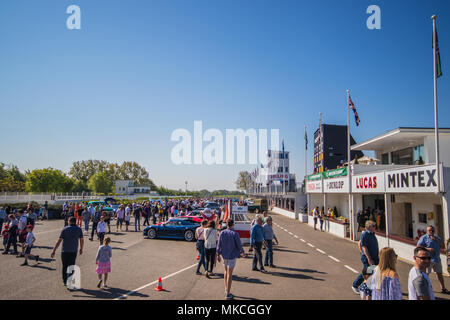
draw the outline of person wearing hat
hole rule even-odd
[[[26,227],[27,229],[27,234],[25,242],[25,251],[24,255],[25,259],[24,263],[21,264],[21,266],[27,266],[28,264],[28,259],[31,254],[31,250],[36,239],[32,231],[33,230],[33,226],[30,224]],[[39,257],[38,255],[34,256],[34,257],[37,263],[39,261]]]

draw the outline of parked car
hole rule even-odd
[[[212,210],[217,209],[215,210],[220,210],[221,206],[221,205],[215,202],[208,202],[205,204],[205,208],[211,209]]]
[[[88,206],[93,205],[93,207],[100,206],[98,207],[103,206],[103,211],[106,211],[110,213],[110,214],[115,212],[115,209],[108,205],[106,202],[102,201],[90,201],[89,203],[88,201]]]
[[[196,229],[200,226],[200,223],[197,223],[188,219],[173,218],[168,221],[164,223],[157,225],[152,225],[145,228],[143,232],[143,236],[152,239],[158,238],[173,239],[183,239],[190,242],[195,240],[195,233]]]

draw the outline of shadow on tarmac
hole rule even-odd
[[[33,246],[34,249],[45,249],[52,250],[53,248],[54,247],[46,246]]]
[[[118,250],[125,251],[128,250],[123,248],[117,247],[113,247],[110,249],[114,250]]]
[[[261,280],[261,279],[256,278],[252,278],[244,276],[238,276],[233,274],[232,279],[234,281],[250,283],[255,284],[271,284],[270,282],[266,282]],[[223,279],[224,277],[223,273],[215,273],[215,276],[211,276],[211,279]]]
[[[126,294],[130,291],[118,288],[96,289],[97,290],[85,289],[81,288],[83,289],[76,290],[73,292],[79,292],[84,294],[86,295],[75,295],[72,297],[83,298],[108,299],[114,299]],[[132,296],[144,298],[148,298],[149,296],[145,294],[142,294],[138,292],[133,293],[128,296]]]
[[[277,266],[276,269],[286,270],[288,271],[292,271],[308,273],[313,273],[326,274],[325,272],[317,271],[319,270],[305,269],[300,269],[287,267]]]
[[[308,254],[308,252],[299,251],[295,250],[279,249],[274,248],[274,251],[285,252],[291,253],[295,253]]]
[[[316,278],[302,274],[297,274],[278,272],[274,272],[272,271],[267,273],[270,275],[281,277],[299,279],[310,280],[325,281],[324,279]]]
[[[44,269],[50,271],[56,271],[56,269],[55,268],[47,267],[42,265],[41,266],[39,262],[38,264],[32,265],[30,265],[30,267],[35,268]]]

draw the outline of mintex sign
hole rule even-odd
[[[429,165],[431,166],[414,167],[410,169],[406,169],[394,171],[385,172],[385,177],[386,193],[418,193],[422,192],[429,193],[435,193],[439,191],[437,183],[438,179],[437,171],[435,165]]]
[[[357,193],[385,193],[385,172],[380,172],[378,173],[367,174],[361,175],[357,175],[352,177],[352,192]]]

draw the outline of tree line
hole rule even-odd
[[[238,191],[216,190],[211,192],[207,190],[193,191],[174,190],[161,186],[157,187],[150,178],[147,170],[136,162],[126,161],[121,164],[112,163],[102,160],[85,160],[73,162],[73,163],[68,173],[52,168],[35,169],[31,171],[27,169],[23,174],[16,165],[0,163],[0,192],[21,192],[44,193],[75,193],[90,192],[105,194],[115,193],[115,187],[114,182],[117,180],[133,180],[136,186],[147,186],[161,195],[174,196],[207,197],[234,195],[242,195],[245,193]]]

